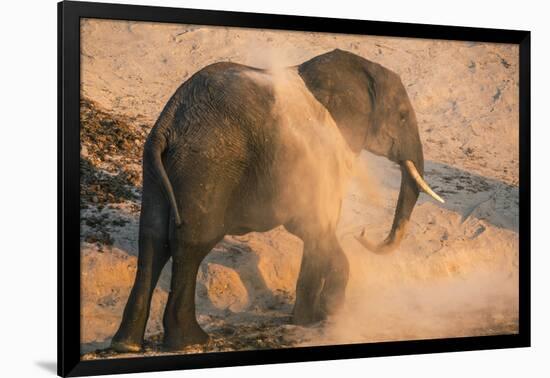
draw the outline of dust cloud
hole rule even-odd
[[[311,223],[311,232],[322,232],[336,229],[340,211],[340,199],[345,195],[352,173],[354,157],[337,126],[329,113],[310,93],[295,68],[273,68],[261,74],[249,74],[255,76],[260,76],[258,82],[268,81],[275,93],[275,102],[272,112],[277,121],[277,140],[273,142],[277,147],[273,163],[275,172],[272,179],[279,191],[279,197],[274,202],[275,210],[285,214],[293,214],[298,217],[302,223]]]
[[[405,239],[395,253],[383,256],[375,255],[358,244],[353,237],[366,227],[367,237],[374,241],[382,241],[390,230],[396,204],[400,178],[398,165],[364,151],[359,157],[353,156],[330,115],[309,92],[294,68],[285,68],[294,60],[280,51],[261,48],[262,54],[258,59],[248,55],[249,60],[268,70],[266,74],[258,74],[257,80],[266,80],[276,91],[276,111],[281,121],[280,127],[285,131],[283,144],[294,148],[292,171],[287,171],[282,185],[294,201],[288,206],[304,205],[305,210],[314,201],[317,207],[315,219],[329,229],[334,227],[333,220],[338,219],[337,234],[350,262],[351,270],[344,308],[315,333],[305,337],[305,345],[420,339],[513,333],[518,331],[518,292],[517,253],[494,241],[503,233],[511,237],[509,230],[493,229],[501,224],[490,225],[483,216],[459,216],[452,205],[465,199],[463,194],[448,192],[446,196],[450,206],[446,209],[421,195]],[[318,197],[304,188],[315,188]],[[343,207],[339,207],[338,197],[344,198]],[[444,231],[431,225],[444,225]],[[434,252],[433,244],[441,245]],[[432,164],[427,163],[428,175]],[[440,184],[444,194],[447,188]]]
[[[381,158],[363,152],[360,158],[356,176],[344,204],[339,230],[340,241],[350,261],[351,270],[345,306],[341,313],[329,320],[325,330],[304,344],[305,345],[403,340],[513,333],[518,332],[518,254],[497,241],[500,235],[512,236],[510,231],[496,230],[482,219],[460,217],[449,210],[443,209],[422,194],[412,218],[407,237],[393,254],[381,256],[373,254],[363,248],[351,237],[365,225],[369,236],[381,241],[390,228],[397,195],[400,175],[397,167]],[[478,230],[479,224],[485,224],[478,233],[471,231],[472,226]],[[441,244],[435,252],[427,245]],[[438,232],[439,224],[444,227],[444,232]],[[425,225],[420,218],[428,218]],[[451,204],[459,199],[450,198]]]

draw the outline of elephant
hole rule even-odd
[[[292,317],[294,324],[309,325],[327,318],[341,308],[349,275],[349,263],[335,233],[347,182],[353,173],[353,162],[363,149],[387,158],[401,166],[401,184],[392,226],[387,238],[378,245],[366,239],[364,230],[357,238],[363,246],[377,253],[387,253],[399,245],[421,190],[442,202],[423,179],[424,159],[415,113],[400,77],[389,69],[350,52],[337,49],[313,58],[299,65],[280,69],[261,69],[230,62],[218,62],[202,68],[181,85],[168,101],[150,132],[144,145],[142,201],[139,225],[139,251],[137,273],[118,330],[111,341],[111,348],[118,352],[136,352],[141,350],[153,292],[164,264],[172,257],[171,286],[163,319],[164,333],[163,348],[177,352],[190,344],[204,344],[210,339],[197,322],[195,311],[195,293],[197,273],[201,261],[225,235],[241,235],[251,232],[264,232],[280,226],[303,240],[303,254],[296,286],[296,296]]]

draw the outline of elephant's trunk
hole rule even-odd
[[[365,238],[365,230],[356,238],[364,247],[377,254],[384,254],[393,251],[400,243],[405,233],[406,228],[419,194],[419,190],[421,189],[438,201],[444,202],[428,185],[422,178],[423,166],[423,159],[419,158],[416,163],[410,160],[405,160],[400,163],[402,177],[400,190],[393,222],[391,230],[389,234],[383,242],[377,245],[373,244]]]

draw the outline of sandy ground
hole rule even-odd
[[[206,347],[190,347],[186,352],[250,349],[512,333],[518,329],[518,49],[510,45],[206,27],[163,24],[86,20],[81,24],[82,114],[81,188],[82,352],[85,359],[115,357],[108,351],[94,351],[107,347],[118,324],[135,273],[139,208],[141,149],[145,136],[174,90],[199,68],[217,61],[232,61],[259,67],[276,67],[297,64],[334,48],[346,49],[392,69],[401,76],[417,114],[426,162],[426,180],[448,201],[442,206],[422,194],[414,212],[408,234],[398,251],[389,256],[378,256],[363,250],[351,236],[366,226],[370,239],[381,240],[390,228],[400,180],[398,168],[384,159],[363,152],[358,161],[358,171],[344,203],[338,234],[352,267],[344,311],[322,324],[308,328],[289,325],[302,242],[280,228],[264,233],[253,233],[240,237],[226,237],[203,262],[198,276],[197,315],[200,323],[213,339]],[[155,293],[147,333],[146,354],[158,354],[162,325],[161,320],[169,286],[170,265],[166,268]]]

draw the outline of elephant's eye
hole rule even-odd
[[[400,115],[400,120],[401,122],[405,122],[406,118],[406,116],[407,116],[405,112],[400,112],[399,117]]]

